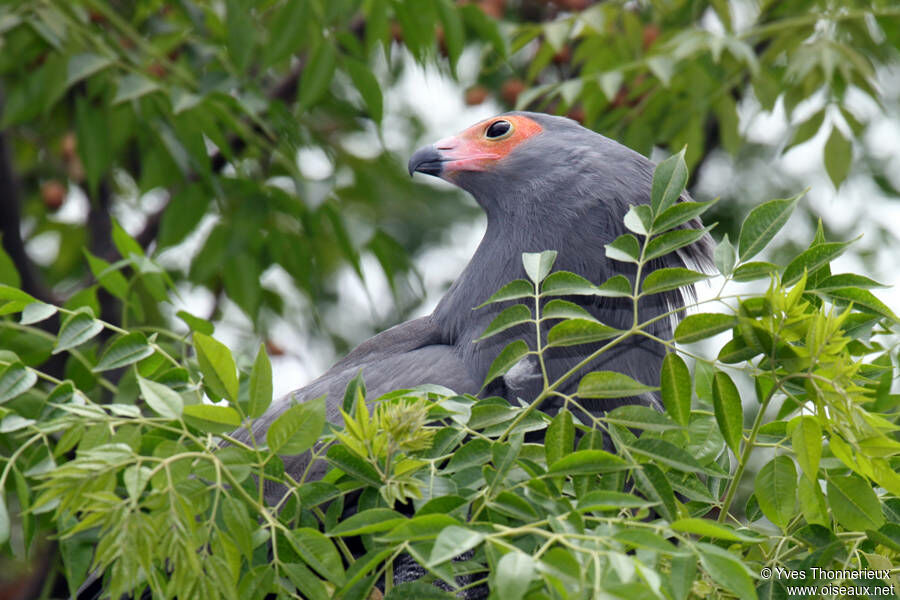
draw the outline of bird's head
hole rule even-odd
[[[643,156],[566,118],[527,112],[509,112],[481,121],[458,134],[420,148],[410,158],[408,168],[411,175],[416,171],[441,178],[471,193],[488,212],[520,212],[528,205],[533,209],[544,208],[552,210],[578,209],[575,205],[583,202],[612,199],[617,202],[647,202],[653,165]]]

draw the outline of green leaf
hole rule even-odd
[[[603,450],[589,449],[591,450],[579,450],[568,454],[550,465],[548,469],[548,475],[577,475],[603,473],[617,471],[628,468],[628,464],[620,457]]]
[[[239,71],[245,71],[250,64],[255,44],[253,18],[249,3],[238,0],[226,0],[227,11],[225,24],[227,48],[232,61]]]
[[[683,426],[687,426],[690,422],[691,400],[691,394],[692,384],[689,371],[683,359],[675,353],[668,353],[664,358],[661,370],[661,395],[667,413],[678,423]]]
[[[272,368],[265,349],[265,344],[260,344],[259,349],[251,373],[248,394],[249,398],[248,413],[251,418],[257,418],[263,415],[271,403],[273,395]]]
[[[64,321],[60,329],[56,345],[53,350],[53,355],[83,344],[90,340],[101,332],[104,327],[102,323],[93,318],[90,310],[86,308],[82,308],[68,316]]]
[[[615,329],[591,319],[577,318],[571,318],[553,326],[547,334],[547,346],[569,346],[600,341],[612,338],[622,333],[619,329]]]
[[[6,505],[4,493],[0,493],[0,545],[5,545],[9,539],[11,530],[9,513]]]
[[[393,510],[385,508],[372,508],[355,514],[338,523],[327,535],[334,536],[339,536],[343,537],[360,535],[385,531],[394,528],[407,520],[405,516]]]
[[[683,224],[697,217],[707,210],[717,200],[712,200],[704,202],[684,201],[675,204],[656,216],[653,222],[653,230],[656,232],[663,232]]]
[[[143,249],[137,241],[113,218],[112,225],[112,234],[113,242],[117,250],[123,258],[130,258],[134,256],[143,257],[144,253]]]
[[[154,350],[149,344],[145,336],[139,332],[133,332],[118,337],[109,345],[94,368],[93,372],[101,372],[107,370],[119,368],[135,363],[153,354]]]
[[[327,458],[329,462],[349,475],[356,478],[370,486],[377,487],[381,486],[382,482],[381,477],[375,469],[367,462],[342,445],[332,445],[327,452]]]
[[[810,284],[808,288],[820,291],[829,291],[835,289],[849,287],[864,288],[883,288],[887,286],[862,275],[850,273],[843,273],[829,276]]]
[[[790,521],[796,516],[797,504],[796,500],[797,480],[797,472],[793,461],[787,456],[781,455],[774,458],[761,468],[756,477],[754,485],[754,491],[760,508],[765,516],[780,528],[785,529]]]
[[[357,403],[365,401],[367,392],[361,368],[357,373],[348,383],[345,389],[342,404],[342,409],[349,414],[355,414],[357,408]]]
[[[0,283],[1,283],[15,287],[21,287],[21,278],[15,264],[3,247],[0,243]],[[0,242],[2,242],[2,235],[0,235]]]
[[[143,96],[159,89],[159,85],[156,82],[136,73],[129,73],[119,80],[116,93],[111,103],[113,105],[137,99]]]
[[[759,542],[765,539],[759,536],[751,536],[738,532],[727,526],[715,522],[708,519],[694,518],[684,518],[670,523],[669,527],[674,530],[679,532],[695,534],[701,536],[733,541]]]
[[[225,345],[210,337],[198,332],[194,332],[193,339],[199,365],[204,377],[204,382],[211,391],[218,396],[236,402],[238,397],[239,387],[234,360],[230,351]]]
[[[676,202],[683,192],[687,183],[688,171],[685,161],[685,149],[682,149],[679,153],[670,157],[659,164],[654,172],[651,190],[651,205],[654,215],[661,215]]]
[[[500,29],[500,22],[492,18],[488,17],[482,9],[476,5],[469,4],[459,5],[459,11],[462,15],[467,26],[476,33],[477,38],[490,43],[493,47],[495,52],[504,60],[507,56],[507,50],[506,39]]]
[[[462,53],[465,42],[465,31],[463,25],[462,19],[457,11],[455,4],[449,0],[440,0],[437,4],[438,11],[444,33],[444,44],[450,64],[452,74],[455,76],[457,63]]]
[[[844,137],[839,128],[833,126],[831,133],[824,147],[824,161],[826,170],[835,188],[839,188],[842,183],[846,178],[850,170],[852,159],[852,145],[851,141]]]
[[[883,303],[869,291],[850,287],[846,288],[834,289],[823,292],[825,296],[842,303],[853,303],[854,307],[862,311],[886,317],[896,322],[900,321],[890,308]]]
[[[713,256],[714,263],[721,274],[728,276],[733,273],[736,259],[735,250],[733,246],[730,242],[727,234],[725,234],[720,242],[715,248]]]
[[[308,109],[318,101],[330,85],[335,69],[337,53],[334,45],[329,39],[322,39],[312,52],[302,74],[298,97],[298,106],[301,111]]]
[[[484,534],[467,528],[451,525],[442,530],[436,539],[426,566],[432,567],[452,559],[480,544],[484,539]]]
[[[21,395],[33,387],[37,381],[37,375],[33,370],[28,368],[20,362],[13,362],[0,372],[0,404],[4,403]]]
[[[648,231],[647,229],[650,220],[649,209],[648,205],[638,205],[636,206],[631,206],[625,215],[623,221],[626,228],[634,233],[641,235],[647,235]],[[643,222],[647,220],[647,225]]]
[[[658,269],[649,274],[644,280],[641,293],[643,295],[648,295],[681,288],[709,278],[708,275],[682,267],[675,267],[671,268],[664,268]]]
[[[805,272],[810,275],[828,264],[843,253],[852,242],[833,242],[817,244],[799,254],[788,264],[782,276],[782,286],[790,286],[799,281]]]
[[[873,488],[867,481],[855,474],[846,476],[831,476],[827,481],[827,498],[833,514],[838,523],[846,529],[852,531],[878,530],[885,522],[880,502]]]
[[[608,423],[614,424],[633,429],[640,429],[659,432],[680,429],[681,427],[668,417],[649,407],[638,405],[624,405],[616,408],[606,413],[604,420]]]
[[[621,235],[609,244],[605,245],[605,249],[607,258],[623,262],[628,262],[637,263],[640,257],[641,247],[636,237],[631,233]]]
[[[532,322],[532,314],[527,306],[520,304],[515,304],[506,308],[495,317],[482,334],[476,341],[480,341],[490,337],[498,333],[521,324]]]
[[[648,243],[645,250],[644,259],[649,260],[666,255],[676,250],[692,244],[706,235],[710,228],[706,227],[699,229],[678,229],[664,233],[651,239]]]
[[[623,275],[617,275],[610,278],[595,289],[594,295],[604,297],[633,297],[632,283]]]
[[[408,542],[435,538],[448,526],[460,525],[458,520],[448,515],[440,514],[430,514],[422,516],[416,516],[399,525],[386,534],[382,535],[378,539],[388,542]]]
[[[549,250],[538,253],[533,253],[527,252],[522,254],[522,263],[526,273],[529,278],[533,283],[538,284],[544,280],[550,272],[555,261],[557,255],[556,251]]]
[[[791,438],[792,448],[799,464],[804,473],[814,482],[817,477],[819,463],[822,451],[822,443],[823,439],[821,426],[815,417],[808,415],[801,415],[794,427]]]
[[[4,284],[0,284],[0,300],[20,302],[24,305],[37,302],[37,300],[25,292],[11,286]]]
[[[632,528],[634,529],[625,529],[615,534],[613,538],[631,548],[641,548],[669,554],[677,552],[676,546],[664,539],[657,533],[642,529]]]
[[[240,426],[241,422],[240,416],[235,409],[229,406],[222,406],[206,404],[196,404],[183,407],[183,415],[186,422],[202,431],[217,434],[226,433],[234,430]]]
[[[271,65],[287,58],[304,45],[307,41],[304,35],[304,30],[308,25],[311,17],[308,13],[311,5],[305,2],[285,2],[272,16],[270,21],[271,25],[268,29],[269,35],[268,41],[262,49],[263,61],[266,65]]]
[[[663,440],[644,436],[628,444],[629,449],[636,454],[652,459],[657,464],[662,464],[686,472],[707,473],[707,469],[702,466],[686,451],[670,443]]]
[[[541,287],[541,296],[576,295],[591,295],[595,294],[597,287],[592,283],[579,275],[566,271],[556,271],[547,276],[543,281]]]
[[[176,314],[177,317],[187,324],[191,331],[202,333],[211,336],[214,332],[214,325],[205,319],[199,318],[183,310],[179,310]]]
[[[796,128],[792,137],[785,149],[785,151],[795,146],[803,143],[814,137],[820,129],[824,119],[826,109],[822,108],[807,119]]]
[[[733,271],[733,280],[737,282],[743,282],[756,280],[768,277],[773,273],[777,272],[779,268],[777,265],[768,262],[760,261],[755,261],[740,265]]]
[[[658,504],[656,509],[665,520],[673,521],[678,511],[672,487],[665,475],[659,467],[652,463],[645,463],[632,471],[635,485],[640,492],[649,500]]]
[[[772,239],[787,221],[797,204],[801,195],[786,199],[778,199],[769,201],[753,209],[744,221],[741,228],[738,245],[740,262],[745,261],[759,253]]]
[[[584,398],[618,398],[636,396],[658,389],[641,383],[622,373],[610,371],[598,371],[589,373],[582,378],[578,387],[577,396]]]
[[[30,325],[44,320],[54,315],[59,310],[55,306],[41,302],[34,302],[24,307],[20,320],[20,324],[25,325]]]
[[[361,62],[348,58],[344,60],[344,68],[350,76],[351,80],[363,99],[371,119],[377,123],[381,122],[383,115],[383,101],[381,89],[377,80],[369,67]]]
[[[828,508],[824,497],[817,481],[811,481],[806,475],[801,475],[798,482],[798,497],[802,514],[808,523],[821,525],[825,527],[830,527],[831,523],[828,513]]]
[[[668,579],[668,583],[672,591],[674,600],[687,600],[692,589],[695,578],[696,580],[697,560],[692,554],[685,554],[683,555],[673,555],[670,560],[670,571]]]
[[[592,314],[580,306],[570,301],[559,299],[553,299],[544,305],[541,316],[542,320],[553,319],[584,319],[596,321]]]
[[[726,442],[737,456],[740,451],[740,444],[743,431],[743,412],[741,400],[737,388],[731,378],[724,372],[716,371],[713,380],[713,401],[716,420]]]
[[[547,465],[551,465],[566,455],[572,452],[574,445],[574,434],[575,430],[571,412],[564,408],[554,417],[547,429],[544,444],[544,448]]]
[[[112,153],[110,145],[108,125],[105,114],[102,109],[92,106],[86,96],[80,94],[75,101],[75,124],[77,136],[77,150],[84,166],[90,190],[96,192],[99,181],[106,171],[112,161]]]
[[[165,208],[160,225],[159,235],[157,241],[159,248],[166,248],[177,244],[184,240],[198,225],[209,208],[210,200],[209,194],[201,184],[192,184],[184,187],[174,194]]]
[[[705,339],[737,326],[738,320],[735,316],[721,313],[700,313],[685,317],[678,325],[675,332],[675,340],[679,343],[690,343]]]
[[[756,600],[758,596],[754,587],[753,580],[747,568],[738,557],[726,550],[710,544],[699,542],[696,547],[703,568],[713,581],[734,593],[737,597],[743,600]]]
[[[487,440],[476,438],[466,443],[453,453],[448,464],[443,470],[447,473],[454,473],[458,471],[472,466],[481,465],[487,462],[491,459],[491,449],[490,444]]]
[[[286,455],[293,455],[302,453],[311,448],[321,434],[326,422],[325,396],[293,406],[280,415],[269,428],[266,435],[266,442],[271,452]]]
[[[492,588],[503,600],[521,600],[524,596],[528,589],[532,578],[536,572],[536,566],[532,557],[519,551],[515,550],[504,555],[498,563],[494,575],[494,584]]]
[[[102,287],[116,297],[123,300],[126,298],[129,288],[128,283],[124,276],[117,269],[111,268],[111,264],[101,258],[94,256],[88,249],[84,248],[82,250],[88,261],[92,273]]]
[[[584,512],[602,510],[618,510],[622,508],[636,508],[652,506],[654,502],[649,502],[632,494],[608,490],[592,490],[580,498],[578,505],[578,512]]]
[[[503,375],[523,358],[528,355],[530,351],[527,344],[524,340],[515,340],[506,346],[493,361],[490,367],[482,387],[485,386],[496,378]]]
[[[113,59],[106,57],[91,53],[82,53],[80,54],[72,55],[69,59],[67,67],[67,76],[65,86],[67,88],[81,80],[102,70],[113,63]]]
[[[182,414],[183,408],[183,401],[180,395],[166,385],[150,380],[144,378],[139,375],[137,377],[140,391],[149,407],[162,417],[169,419],[177,419]]]
[[[307,527],[302,527],[287,533],[287,538],[292,547],[307,565],[336,585],[343,585],[346,579],[342,561],[333,543],[324,535],[317,530]]]
[[[534,285],[523,279],[517,279],[505,285],[484,302],[475,308],[480,308],[492,303],[518,299],[534,296]],[[558,274],[554,273],[551,277]]]

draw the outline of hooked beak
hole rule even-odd
[[[454,174],[465,171],[485,171],[493,161],[500,159],[500,155],[495,152],[486,151],[476,143],[459,137],[448,137],[417,150],[409,160],[408,169],[411,176],[416,171],[441,178],[452,182]]]
[[[444,157],[440,151],[433,145],[429,145],[421,148],[414,152],[409,161],[408,166],[408,170],[411,177],[415,171],[434,176],[440,177],[443,171],[443,163],[451,159]]]

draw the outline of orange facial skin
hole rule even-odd
[[[501,115],[479,122],[457,135],[440,140],[433,145],[444,160],[441,177],[452,181],[455,173],[465,171],[484,171],[509,154],[513,149],[526,140],[542,131],[542,127],[532,119],[519,115]],[[487,138],[487,131],[493,124],[500,121],[507,121],[513,126],[506,134],[497,138]]]

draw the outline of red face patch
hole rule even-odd
[[[526,140],[542,131],[542,127],[535,121],[522,115],[502,115],[479,122],[456,136],[443,139],[435,143],[434,147],[444,159],[442,177],[452,179],[455,173],[465,171],[485,171],[509,154],[513,149]]]

